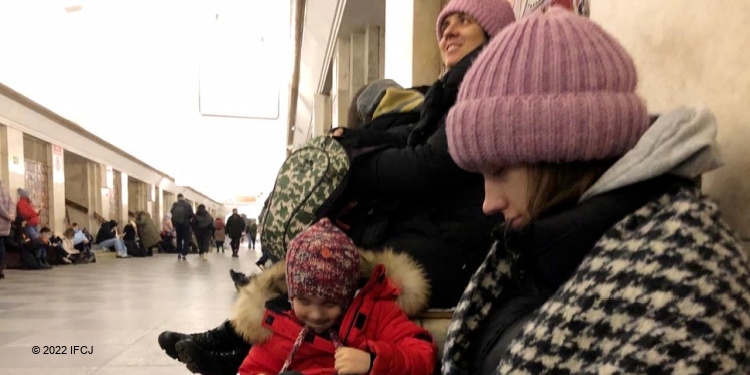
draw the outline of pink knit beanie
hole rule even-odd
[[[286,257],[286,281],[290,298],[300,294],[316,297],[335,302],[341,306],[347,306],[352,301],[359,279],[359,252],[350,238],[341,230],[332,224],[329,219],[324,218],[303,231],[290,241]]]
[[[460,87],[458,98],[447,117],[447,135],[450,154],[460,168],[476,172],[483,164],[498,167],[545,162],[558,163],[604,159],[621,156],[633,147],[649,126],[646,104],[635,94],[637,75],[633,61],[621,45],[596,24],[586,18],[558,7],[554,7],[545,12],[538,12],[508,27],[488,44],[467,73]]]
[[[512,8],[507,0],[452,0],[443,8],[438,17],[436,25],[438,42],[442,37],[441,26],[445,18],[454,13],[465,13],[471,16],[491,38],[499,33],[505,27],[516,20]]]

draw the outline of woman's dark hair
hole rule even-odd
[[[545,163],[530,165],[529,182],[529,214],[532,220],[538,217],[556,206],[563,204],[575,204],[588,189],[613,165],[616,160],[612,159],[558,164]]]

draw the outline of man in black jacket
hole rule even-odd
[[[178,199],[173,205],[170,212],[172,216],[171,220],[176,232],[178,260],[186,260],[191,240],[191,230],[190,225],[194,216],[194,212],[192,207],[184,198],[183,194],[179,193],[177,197]]]
[[[245,220],[238,214],[237,209],[233,209],[232,214],[229,218],[226,223],[226,234],[231,238],[230,244],[232,251],[232,257],[238,257],[238,253],[240,245],[240,240],[244,231],[246,227]]]

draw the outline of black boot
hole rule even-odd
[[[179,361],[186,364],[186,366],[191,372],[206,375],[233,375],[237,374],[239,368],[249,351],[250,345],[243,342],[232,349],[215,351],[206,350],[191,339],[178,342],[176,346]]]
[[[238,250],[234,250],[233,248],[232,253],[232,257],[238,257]]]
[[[178,356],[175,346],[179,341],[188,339],[191,337],[189,334],[185,334],[177,332],[167,331],[163,331],[158,337],[158,342],[161,348],[165,351],[167,355],[176,360]]]
[[[215,328],[202,333],[190,334],[185,334],[177,332],[165,331],[159,335],[158,340],[160,346],[171,358],[178,359],[178,352],[175,346],[180,342],[189,339],[208,351],[226,351],[242,345],[247,345],[244,340],[236,333],[228,319]]]
[[[41,257],[37,257],[39,258],[36,258],[37,266],[38,264],[39,269],[51,269],[51,267],[46,261],[46,260]]]

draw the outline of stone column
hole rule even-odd
[[[382,77],[382,72],[380,69],[380,28],[377,26],[369,26],[365,29],[364,36],[365,50],[364,65],[365,84],[368,84]]]
[[[333,63],[332,92],[332,121],[333,127],[341,127],[347,125],[347,117],[348,107],[350,103],[350,38],[338,38],[336,50]]]
[[[116,220],[119,222],[120,230],[124,229],[124,225],[128,222],[129,200],[129,191],[128,174],[124,172],[121,172],[120,175],[121,176],[120,181],[115,182],[120,184],[121,194],[122,199],[121,204],[120,217]]]
[[[62,147],[54,144],[48,144],[49,151],[47,154],[49,158],[48,163],[51,167],[51,177],[49,180],[49,197],[47,210],[49,210],[49,224],[51,229],[57,234],[61,234],[64,229],[67,228],[65,210],[65,185],[64,162],[64,152]]]
[[[385,51],[385,77],[393,79],[403,86],[430,85],[439,77],[441,70],[441,61],[436,37],[435,26],[437,17],[441,8],[441,0],[386,0]]]
[[[115,193],[114,188],[115,184],[114,173],[114,167],[107,165],[101,165],[104,170],[102,194],[102,210],[101,214],[103,218],[109,220],[116,211],[116,207],[112,203],[115,199],[114,195]]]
[[[163,189],[158,185],[155,188],[155,192],[156,196],[155,196],[154,200],[156,207],[153,214],[157,217],[153,218],[159,228],[161,228],[161,221],[164,215],[167,211],[165,210]]]
[[[350,60],[350,69],[349,100],[347,103],[347,112],[353,95],[363,86],[367,83],[365,71],[366,69],[366,52],[365,33],[363,29],[362,31],[355,31],[350,34],[350,51],[351,55]]]
[[[0,124],[0,160],[2,161],[0,169],[0,177],[9,190],[15,202],[17,199],[16,189],[25,185],[24,166],[24,151],[23,132]]]
[[[326,134],[331,128],[331,110],[330,96],[325,94],[315,94],[313,106],[313,137]]]
[[[148,195],[147,200],[145,211],[150,215],[154,216],[154,209],[156,205],[156,186],[153,184],[146,184],[147,194]]]
[[[105,180],[106,171],[103,165],[89,161],[87,161],[87,172],[89,191],[87,204],[89,208],[88,223],[80,223],[88,228],[98,227],[98,223],[94,217],[94,212],[105,217],[106,217],[104,204],[109,202],[108,191],[105,187]]]

